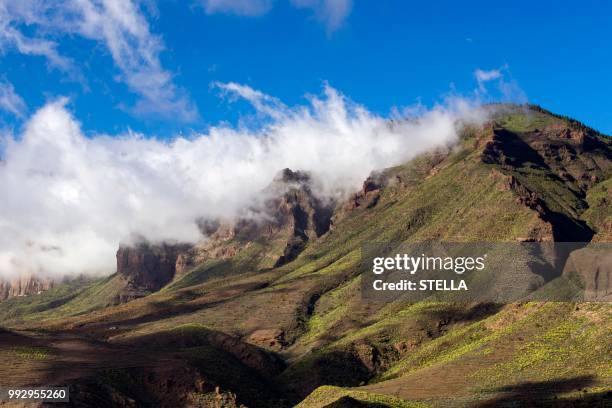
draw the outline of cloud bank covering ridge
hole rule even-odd
[[[46,105],[32,115],[19,135],[5,137],[0,172],[0,189],[4,198],[0,203],[0,277],[9,277],[24,273],[40,274],[54,277],[79,273],[106,274],[114,272],[114,255],[119,243],[133,234],[139,234],[153,241],[195,241],[202,238],[194,220],[201,218],[230,218],[242,215],[279,171],[286,167],[311,172],[315,186],[315,193],[323,197],[344,196],[358,189],[371,171],[399,164],[422,152],[457,140],[457,120],[483,121],[485,117],[477,105],[465,99],[455,98],[420,113],[418,118],[391,123],[388,118],[376,115],[349,100],[333,88],[326,86],[322,97],[311,97],[306,106],[288,107],[278,100],[246,86],[231,84],[216,84],[224,92],[249,100],[260,115],[267,117],[264,126],[254,130],[221,124],[204,133],[163,141],[136,134],[86,136],[68,108],[66,99],[59,99]]]

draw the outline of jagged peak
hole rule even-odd
[[[289,168],[286,168],[279,172],[279,173],[274,179],[275,182],[292,183],[296,183],[300,184],[309,183],[311,180],[311,175],[307,172],[301,171],[299,170],[295,171]]]

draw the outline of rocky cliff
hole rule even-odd
[[[309,240],[319,237],[329,230],[335,203],[322,200],[314,195],[311,188],[311,177],[306,173],[284,169],[262,193],[265,198],[262,202],[254,204],[249,210],[249,215],[234,221],[214,220],[200,220],[199,224],[205,238],[196,245],[179,245],[142,243],[121,246],[117,252],[117,274],[124,288],[116,300],[121,303],[146,295],[159,289],[188,272],[195,266],[209,260],[224,260],[232,258],[245,249],[258,247],[254,256],[272,267],[280,266],[293,260],[304,248]]]
[[[227,260],[246,250],[253,252],[249,258],[260,267],[277,267],[293,260],[304,248],[309,241],[318,238],[330,230],[331,218],[337,203],[321,199],[312,193],[312,181],[310,175],[304,172],[283,169],[262,193],[263,200],[249,208],[249,214],[236,220],[208,220],[199,222],[201,229],[206,238],[192,249],[180,255],[177,264],[177,275],[182,275],[197,265],[209,260]]]
[[[131,246],[121,246],[116,253],[117,263],[117,275],[124,284],[124,288],[118,296],[118,302],[125,302],[135,298],[144,296],[161,288],[173,279],[176,271],[176,265],[179,254],[189,249],[189,245],[153,244],[141,242]]]
[[[53,287],[54,283],[51,279],[38,278],[32,275],[25,275],[9,280],[0,280],[0,302],[9,298],[25,296],[36,295]]]
[[[549,120],[537,122],[533,120],[529,127],[516,120],[512,122],[506,120],[498,121],[494,120],[485,128],[478,139],[481,151],[481,162],[492,165],[508,177],[504,187],[516,193],[519,203],[537,211],[542,221],[550,226],[550,234],[535,240],[589,242],[597,231],[580,217],[589,207],[588,192],[599,183],[608,178],[612,169],[611,141],[579,123]],[[531,118],[527,116],[520,119],[524,121]],[[536,115],[538,111],[529,114]]]

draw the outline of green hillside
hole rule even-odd
[[[28,381],[33,384],[46,380],[50,369],[58,382],[76,381],[78,392],[140,402],[143,407],[168,404],[157,389],[200,407],[217,400],[220,406],[273,406],[328,407],[516,406],[516,402],[546,406],[588,406],[610,400],[612,385],[612,308],[607,302],[531,302],[466,304],[430,301],[415,303],[365,301],[360,294],[361,248],[370,242],[415,242],[438,240],[454,242],[587,241],[610,242],[612,226],[611,186],[612,164],[612,140],[579,123],[532,106],[497,106],[490,121],[481,127],[466,127],[456,147],[428,153],[404,165],[382,170],[375,188],[336,206],[329,231],[318,237],[311,234],[295,260],[276,267],[271,257],[281,252],[287,235],[275,235],[275,241],[258,238],[246,243],[238,236],[218,244],[238,251],[227,259],[210,259],[195,265],[158,292],[118,305],[114,300],[118,290],[116,276],[94,281],[82,280],[66,283],[38,296],[13,299],[0,303],[0,323],[8,331],[0,334],[5,360],[12,364],[0,370],[0,382]],[[17,343],[49,348],[44,360],[24,357],[13,346]],[[156,379],[148,381],[134,367],[150,367]],[[159,385],[168,378],[175,378],[173,385]],[[91,353],[102,356],[90,362]]]

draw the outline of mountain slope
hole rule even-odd
[[[180,272],[161,290],[122,304],[112,304],[117,291],[108,289],[117,276],[86,285],[71,299],[59,287],[44,295],[49,300],[30,307],[37,298],[22,298],[0,303],[0,319],[13,333],[0,334],[8,361],[16,361],[16,379],[42,381],[40,373],[52,370],[64,381],[77,381],[84,393],[112,393],[117,400],[131,399],[145,405],[144,395],[162,387],[161,383],[145,384],[133,367],[146,367],[142,354],[160,354],[149,369],[159,374],[160,381],[171,375],[180,380],[166,391],[196,404],[211,398],[251,406],[289,406],[303,400],[301,406],[356,404],[361,400],[385,406],[456,405],[500,406],[518,398],[558,398],[570,404],[580,401],[586,404],[608,398],[612,380],[607,362],[612,355],[612,308],[606,303],[521,302],[512,304],[386,303],[365,301],[360,294],[361,251],[364,245],[378,241],[413,242],[436,240],[469,242],[490,241],[610,241],[610,184],[612,169],[612,144],[610,139],[580,124],[534,107],[501,106],[493,109],[491,121],[482,127],[466,127],[457,147],[429,153],[411,162],[373,174],[359,192],[324,215],[326,227],[319,229],[316,214],[321,208],[301,181],[271,206],[275,214],[282,214],[275,228],[263,224],[221,235],[205,246],[183,252]],[[74,373],[65,336],[85,344],[89,353],[109,354],[109,349],[122,351],[126,364],[117,366],[101,357],[95,366]],[[39,354],[14,351],[18,335],[35,350],[51,343],[42,360],[18,357]],[[185,363],[202,385],[162,368],[168,361]],[[100,300],[84,308],[88,295],[97,293]],[[2,370],[0,380],[10,378],[10,370]],[[345,390],[325,385],[361,388]],[[232,373],[224,378],[219,370]],[[115,379],[123,378],[131,387]]]

